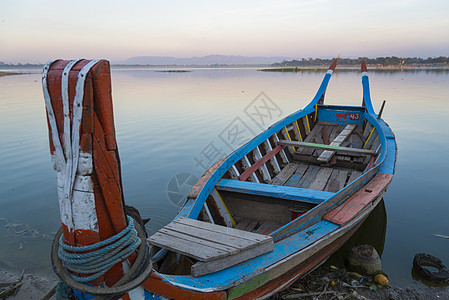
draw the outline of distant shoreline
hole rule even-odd
[[[414,65],[392,66],[383,67],[381,66],[372,66],[368,65],[368,71],[372,72],[381,71],[379,72],[400,71],[427,71],[431,70],[440,71],[449,71],[449,66],[428,66]],[[292,73],[301,72],[320,72],[327,71],[329,67],[319,66],[311,66],[309,67],[273,67],[257,70],[263,72],[288,72]],[[357,66],[337,66],[336,70],[341,71],[358,71],[361,69]]]
[[[0,77],[6,76],[17,75],[22,75],[26,73],[9,72],[0,71]]]

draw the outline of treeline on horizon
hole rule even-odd
[[[338,58],[338,65],[360,65],[363,59],[366,64],[373,65],[391,66],[408,65],[432,65],[449,64],[449,57],[444,56],[423,58],[417,57],[399,57],[394,56],[390,57],[384,57],[370,58],[366,57],[352,58]],[[301,60],[297,60],[285,61],[278,63],[271,64],[275,67],[288,66],[296,67],[294,66],[310,66],[329,65],[333,62],[335,58],[330,59],[312,58],[307,59],[303,58]]]

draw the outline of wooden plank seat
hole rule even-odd
[[[312,190],[288,186],[282,186],[242,181],[227,179],[222,179],[217,183],[216,188],[219,190],[260,196],[264,196],[284,199],[289,200],[293,200],[315,204],[319,204],[332,197],[334,193],[329,192]]]
[[[327,150],[331,152],[339,152],[352,154],[367,155],[376,155],[378,151],[374,150],[362,149],[349,147],[335,146],[331,144],[331,145],[312,143],[293,141],[284,140],[280,140],[277,144],[288,146],[300,147],[307,148]],[[319,157],[318,160],[320,160]]]
[[[271,251],[274,249],[274,244],[271,236],[264,235],[227,227],[183,217],[180,217],[163,227],[148,239],[149,243],[156,246],[180,253],[198,260],[191,268],[191,272],[193,276],[199,276],[221,270]]]

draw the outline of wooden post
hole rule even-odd
[[[380,109],[377,119],[381,119],[381,116],[383,112],[385,104],[386,104],[386,100],[383,100],[383,102]]]
[[[69,61],[65,60],[57,60],[47,64],[44,68],[43,80],[44,94],[46,100],[50,147],[53,164],[58,176],[58,194],[64,240],[68,244],[74,246],[86,246],[106,239],[123,230],[127,225],[124,208],[118,150],[116,144],[112,102],[110,69],[109,62],[105,60],[94,61],[84,60]],[[119,262],[103,276],[90,283],[96,285],[105,284],[110,287],[123,277],[123,265]]]

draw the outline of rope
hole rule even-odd
[[[94,298],[95,299],[110,299],[111,296],[120,296],[139,286],[144,282],[151,272],[152,266],[148,244],[145,239],[145,233],[139,225],[135,223],[135,228],[137,231],[138,238],[142,241],[138,247],[136,259],[128,272],[112,287],[97,287],[84,284],[73,279],[71,274],[67,271],[58,255],[60,246],[59,241],[62,234],[62,227],[57,233],[52,246],[52,265],[55,272],[61,280],[67,284],[71,288],[85,294],[103,296]]]
[[[125,259],[134,252],[141,243],[141,239],[137,236],[137,232],[134,226],[134,222],[132,218],[128,216],[128,226],[118,234],[100,242],[85,246],[76,247],[65,244],[62,235],[59,239],[59,244],[58,255],[66,268],[71,271],[82,274],[93,274],[89,276],[78,276],[71,273],[71,277],[78,282],[88,282],[96,279],[108,271],[111,267]],[[92,251],[86,253],[86,251]]]

